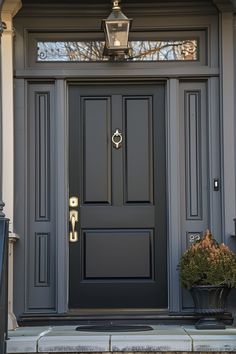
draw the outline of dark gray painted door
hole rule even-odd
[[[70,85],[69,90],[69,162],[70,196],[79,196],[79,220],[76,226],[79,238],[77,242],[70,243],[70,289],[69,304],[70,308],[166,308],[168,303],[167,294],[166,255],[166,205],[165,168],[164,85],[130,85],[98,85],[84,86]],[[123,141],[118,149],[112,142],[112,135],[118,129],[122,134]]]

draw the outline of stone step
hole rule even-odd
[[[208,352],[236,352],[236,328],[232,327],[228,327],[224,330],[196,330],[193,326],[163,325],[151,325],[152,329],[148,331],[140,332],[92,332],[76,331],[76,326],[67,326],[21,327],[15,330],[9,332],[9,339],[7,342],[7,353],[80,353],[116,353],[120,352],[131,353],[143,353],[156,352],[160,353],[197,352],[207,353]]]

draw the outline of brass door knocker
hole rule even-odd
[[[113,146],[117,149],[119,149],[121,146],[123,140],[122,133],[117,129],[116,129],[114,134],[112,136],[112,140]]]

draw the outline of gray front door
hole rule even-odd
[[[97,84],[80,86],[72,84],[69,88],[69,195],[79,197],[79,206],[74,208],[78,211],[79,219],[75,226],[78,236],[78,242],[70,242],[70,263],[69,308],[168,308],[166,251],[167,243],[166,220],[165,131],[164,109],[165,105],[165,88],[163,84],[147,85],[136,84],[104,85]]]

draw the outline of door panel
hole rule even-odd
[[[111,230],[87,231],[83,231],[84,248],[83,252],[85,268],[84,271],[84,279],[88,279],[90,278],[102,280],[106,278],[117,279],[134,278],[145,278],[150,279],[152,274],[152,234],[153,234],[152,230],[125,230],[115,231]],[[110,252],[106,252],[108,248]],[[95,258],[97,262],[93,262]]]
[[[70,243],[70,308],[135,307],[166,308],[168,303],[167,294],[166,255],[166,219],[165,162],[164,85],[136,85],[84,86],[70,85],[69,94],[70,174],[70,196],[79,196],[80,201],[78,209],[79,219],[76,229],[79,235],[79,242]],[[118,129],[122,134],[122,146],[117,149],[112,142],[112,134]]]
[[[152,153],[153,149],[152,134],[152,97],[141,98],[129,97],[125,97],[124,100],[125,115],[124,113],[125,123],[126,145],[125,171],[126,184],[125,185],[125,199],[126,203],[152,203],[153,197],[153,162]]]
[[[110,149],[110,145],[107,140],[110,130],[110,97],[85,98],[81,102],[83,111],[82,115],[83,121],[83,165],[84,169],[83,178],[83,204],[92,203],[111,204],[111,172]],[[93,160],[96,155],[96,161]]]

